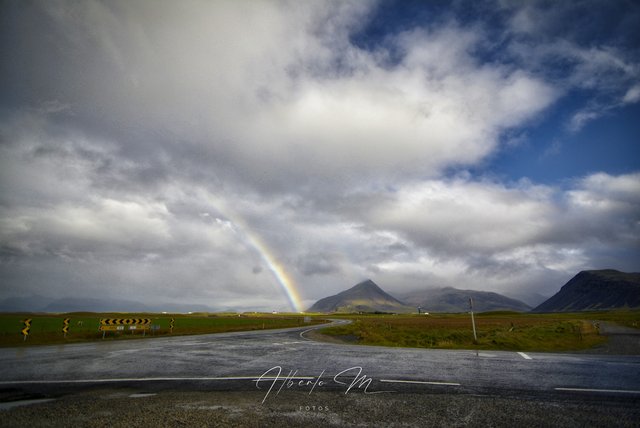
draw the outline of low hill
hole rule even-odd
[[[400,296],[406,303],[416,307],[421,307],[424,312],[464,312],[469,311],[469,298],[473,298],[474,311],[479,312],[505,310],[525,312],[531,310],[530,306],[518,300],[507,297],[497,293],[491,292],[458,289],[451,287],[443,288],[431,288],[413,291]]]
[[[607,270],[599,270],[583,271],[579,273],[564,285],[559,292],[535,308],[534,312],[563,312],[593,310],[600,310],[620,308],[640,308],[640,273],[626,273],[609,269]]]
[[[307,310],[310,312],[410,312],[416,309],[408,306],[385,292],[376,284],[370,280],[366,280],[343,292],[319,300]]]

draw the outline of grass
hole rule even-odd
[[[303,326],[305,323],[304,317],[297,314],[193,314],[189,315],[179,314],[139,314],[107,313],[33,314],[19,313],[21,314],[0,314],[0,346],[17,346],[74,343],[98,340],[102,340],[103,334],[99,329],[100,318],[150,318],[153,328],[146,331],[143,336],[161,336],[199,334],[279,328]],[[143,337],[142,331],[126,331],[120,332],[107,331],[104,340],[120,340]],[[26,318],[32,319],[30,332],[25,341],[21,332]],[[70,318],[69,331],[65,338],[62,330],[64,318]],[[169,330],[171,317],[175,320],[173,332]],[[321,323],[321,319],[313,319],[311,323]]]
[[[597,321],[607,321],[634,327],[640,326],[640,311],[608,311],[597,312],[562,314],[534,314],[511,312],[493,312],[476,314],[476,324],[478,340],[474,341],[470,315],[466,314],[396,315],[352,315],[353,324],[323,329],[322,333],[348,342],[366,345],[426,348],[505,350],[532,351],[567,351],[588,349],[605,342],[606,338],[598,334]]]
[[[348,325],[323,329],[322,333],[351,343],[399,347],[532,351],[567,351],[587,349],[601,344],[607,339],[597,333],[596,322],[605,321],[636,328],[640,326],[640,310],[621,310],[572,313],[536,314],[512,312],[490,312],[476,314],[477,342],[473,339],[470,316],[466,314],[396,315],[357,315],[341,314],[336,317],[352,319],[353,323]],[[20,346],[70,343],[102,340],[102,333],[98,329],[100,318],[150,318],[158,330],[147,330],[146,336],[163,336],[213,333],[303,326],[306,318],[298,314],[174,314],[122,314],[72,313],[68,314],[0,314],[0,346]],[[126,332],[107,332],[105,340],[123,340],[142,337],[142,331]],[[20,332],[25,318],[32,318],[31,332],[25,342]],[[71,318],[69,335],[65,338],[62,332],[63,318]],[[312,323],[322,323],[327,315],[314,314],[311,318]],[[175,319],[175,329],[170,334],[169,325],[171,317]]]

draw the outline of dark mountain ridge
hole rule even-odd
[[[501,310],[506,310],[524,312],[531,310],[530,306],[521,301],[493,292],[457,289],[452,287],[446,287],[442,288],[432,288],[414,291],[401,296],[402,300],[416,307],[421,307],[423,311],[430,312],[465,312],[469,311],[469,298],[473,298],[474,311],[481,312]]]
[[[611,269],[600,270],[581,271],[569,281],[553,296],[535,308],[533,312],[561,312],[614,309],[621,308],[640,308],[640,273],[626,273]]]
[[[308,311],[313,312],[390,312],[403,313],[418,312],[418,306],[424,312],[465,312],[469,310],[469,297],[474,299],[474,310],[478,312],[496,310],[529,311],[531,307],[520,301],[506,297],[497,293],[468,290],[461,290],[450,287],[433,289],[427,288],[403,294],[401,301],[387,293],[371,280],[367,280],[341,293],[318,300]]]

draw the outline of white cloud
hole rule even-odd
[[[596,245],[602,245],[614,248],[637,249],[640,243],[640,173],[617,176],[612,176],[602,173],[598,173],[580,180],[576,189],[567,192],[568,211],[565,224],[561,223],[557,235],[569,234],[576,242],[582,242],[585,246],[589,241]]]
[[[585,108],[574,113],[571,118],[567,126],[568,130],[575,133],[583,129],[586,124],[601,117],[607,113],[607,111],[611,110],[611,106],[593,105]]]
[[[628,89],[628,90],[625,94],[622,100],[623,104],[632,104],[637,102],[640,101],[640,84],[637,84]]]
[[[349,180],[352,175],[384,176],[435,174],[453,164],[474,164],[494,150],[503,129],[523,124],[552,103],[556,96],[552,87],[524,71],[499,64],[479,64],[472,52],[483,40],[483,32],[464,29],[453,23],[437,30],[404,32],[376,51],[366,51],[352,44],[348,36],[359,28],[371,5],[361,2],[319,3],[304,6],[294,3],[188,2],[174,2],[94,4],[89,2],[70,9],[53,2],[47,6],[54,17],[54,39],[69,61],[54,60],[47,68],[65,80],[41,76],[42,85],[56,91],[60,101],[94,120],[107,116],[119,130],[126,126],[146,139],[160,137],[155,145],[172,153],[195,149],[213,159],[215,168],[259,186],[284,186],[289,180],[308,181],[309,174],[321,175],[328,180]],[[402,52],[401,62],[392,65],[386,60],[392,50]]]
[[[434,174],[453,164],[472,164],[482,159],[495,148],[500,131],[530,119],[554,100],[553,88],[525,73],[498,66],[492,68],[476,64],[470,53],[477,38],[470,33],[453,26],[442,31],[429,33],[419,32],[401,35],[397,43],[405,54],[400,63],[393,66],[376,61],[376,53],[359,51],[351,46],[347,52],[335,51],[330,62],[346,62],[347,72],[336,77],[307,75],[298,77],[295,89],[272,104],[263,105],[254,129],[249,128],[243,139],[256,143],[236,147],[242,149],[267,146],[273,159],[265,158],[265,152],[238,153],[239,158],[279,163],[284,158],[291,159],[290,169],[298,173],[344,177],[345,173],[382,176],[397,175]],[[277,74],[276,80],[288,77]]]
[[[547,203],[550,190],[541,187],[507,188],[500,184],[488,182],[475,182],[464,179],[434,180],[407,186],[393,195],[388,195],[387,203],[376,204],[369,212],[369,221],[376,227],[402,231],[406,237],[421,245],[431,249],[444,257],[454,254],[482,251],[499,251],[528,245],[531,240],[549,227],[549,219],[554,214],[553,207]]]

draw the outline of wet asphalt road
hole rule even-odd
[[[69,345],[0,349],[0,390],[20,390],[45,393],[70,391],[100,387],[144,387],[146,391],[166,390],[261,391],[274,397],[279,390],[305,392],[340,391],[355,393],[378,393],[382,391],[401,393],[488,394],[495,396],[528,398],[558,396],[600,401],[621,400],[640,403],[640,356],[625,356],[458,350],[437,350],[356,346],[318,342],[307,339],[304,328],[120,341],[109,341]]]

